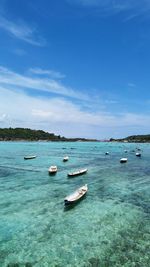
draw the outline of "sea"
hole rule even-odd
[[[0,267],[121,267],[150,267],[150,144],[103,142],[0,142]],[[88,184],[88,191],[84,199],[70,208],[64,208],[64,198],[84,184]],[[83,175],[68,179],[67,173],[88,167],[88,172]],[[47,169],[52,165],[57,165],[58,171],[56,175],[50,176]],[[36,155],[36,159],[28,160],[23,160],[26,155]],[[123,157],[129,158],[127,163],[121,164],[119,159]],[[69,156],[69,161],[63,162],[63,156]],[[136,152],[141,152],[141,157],[136,157]],[[104,154],[109,151],[109,155]]]

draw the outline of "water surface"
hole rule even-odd
[[[58,267],[86,267],[90,266],[97,267],[121,266],[128,267],[132,266],[146,267],[150,267],[150,206],[149,202],[150,198],[150,144],[142,144],[105,143],[61,142],[0,142],[0,266],[5,267],[29,267],[33,266],[38,267],[45,267],[49,266]],[[86,197],[79,204],[68,210],[64,210],[64,197],[86,183],[88,184],[89,190]],[[82,176],[70,179],[67,178],[67,173],[84,167],[88,168],[88,173]],[[50,165],[58,165],[58,173],[54,176],[48,176],[48,169]],[[31,160],[24,160],[24,155],[33,155],[36,154],[38,158]],[[128,162],[124,164],[119,164],[120,157],[128,157]],[[141,149],[142,157],[139,158],[134,155],[137,148]],[[63,158],[66,154],[70,157],[68,162],[63,162]],[[105,151],[109,151],[110,155],[105,155]]]

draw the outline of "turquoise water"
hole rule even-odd
[[[85,143],[79,142],[71,143],[33,142],[29,143],[25,142],[0,142],[0,267],[45,267],[49,266],[56,267],[100,267],[117,267],[121,266],[128,267],[150,267],[150,261],[150,144],[93,143]],[[89,189],[87,195],[83,200],[71,209],[65,211],[63,201],[66,196],[87,182]],[[67,178],[67,173],[85,167],[89,168],[87,174],[70,179]],[[54,176],[48,176],[48,169],[50,165],[58,165],[58,173]],[[24,155],[36,154],[38,158],[31,160],[24,160]],[[138,158],[132,150],[136,150],[137,147],[142,149],[142,157]],[[128,157],[128,162],[124,164],[119,163],[120,157]],[[68,162],[61,161],[66,154],[70,157]],[[111,154],[105,155],[106,150]],[[124,150],[128,151],[126,154]]]

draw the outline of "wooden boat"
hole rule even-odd
[[[36,155],[32,155],[30,156],[25,156],[24,159],[26,160],[33,159],[37,157]]]
[[[84,197],[88,190],[87,184],[85,184],[85,185],[76,190],[76,191],[65,198],[64,201],[65,206],[69,205],[74,204]]]
[[[48,170],[49,174],[56,174],[57,170],[57,166],[50,166],[50,168]]]
[[[137,158],[138,157],[141,157],[141,153],[136,153]]]
[[[120,161],[120,163],[126,163],[128,159],[126,158],[121,158]]]
[[[69,159],[68,155],[67,157],[66,155],[63,159],[64,162],[68,161]]]
[[[70,173],[68,173],[68,176],[71,177],[81,175],[86,173],[87,171],[87,169],[83,169]]]

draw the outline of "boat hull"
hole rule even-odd
[[[72,173],[68,173],[68,177],[73,177],[86,174],[87,172],[87,170],[84,171]]]
[[[76,204],[85,197],[88,190],[88,189],[87,185],[86,185],[82,187],[77,190],[72,194],[64,199],[64,205],[67,206],[71,206],[75,204]]]
[[[136,157],[141,157],[141,153],[136,153]]]
[[[55,175],[56,174],[58,169],[57,170],[57,166],[52,166],[48,169],[49,175]]]
[[[35,159],[37,157],[35,156],[26,156],[25,155],[24,160]]]
[[[75,206],[77,204],[81,201],[86,197],[86,194],[84,195],[80,198],[79,199],[74,201],[70,201],[64,200],[64,203],[65,207]]]
[[[126,158],[122,158],[121,160],[120,158],[120,163],[127,163],[128,159]]]

